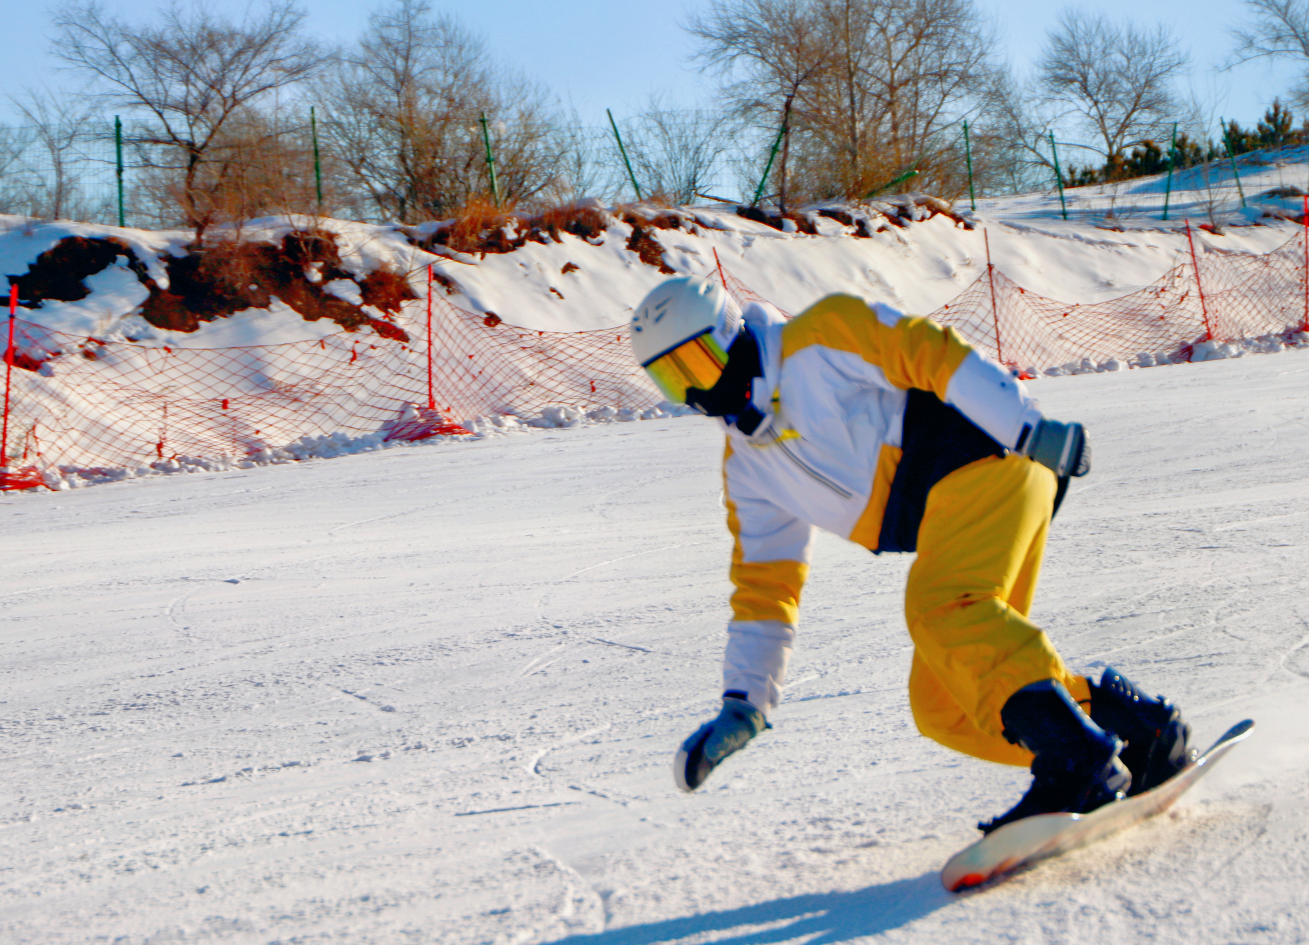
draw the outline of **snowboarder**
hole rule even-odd
[[[1118,672],[1106,668],[1098,685],[1066,668],[1046,634],[1028,619],[1049,525],[1071,477],[1090,471],[1090,447],[1081,424],[1049,420],[1013,374],[934,322],[847,295],[829,295],[789,322],[769,306],[753,302],[742,312],[717,281],[674,277],[652,291],[637,309],[630,325],[633,354],[667,398],[719,419],[726,433],[724,476],[728,526],[734,537],[732,610],[725,655],[722,711],[683,742],[674,762],[675,783],[688,793],[703,784],[714,768],[768,727],[767,717],[780,702],[815,526],[878,552],[917,552],[906,587],[906,618],[914,650],[908,690],[918,730],[944,745],[980,758],[1032,768],[1033,784],[1014,808],[979,827],[984,831],[1038,812],[1084,812],[1161,783],[1189,762],[1189,727],[1169,700],[1148,697]]]

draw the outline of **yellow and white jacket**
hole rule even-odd
[[[731,571],[733,613],[724,663],[724,690],[741,693],[765,714],[778,704],[796,629],[801,588],[807,576],[814,526],[876,551],[884,513],[899,460],[903,420],[910,387],[930,391],[1006,448],[1014,449],[1025,424],[1033,427],[1042,416],[1022,383],[1005,368],[981,355],[955,333],[925,318],[908,317],[891,307],[833,294],[787,323],[777,312],[755,303],[745,310],[745,322],[759,343],[764,376],[755,379],[752,400],[767,416],[750,437],[725,421],[724,485],[729,527],[735,540]]]

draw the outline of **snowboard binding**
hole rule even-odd
[[[1162,696],[1151,698],[1115,669],[1105,667],[1099,685],[1092,685],[1091,718],[1096,724],[1126,742],[1120,757],[1132,775],[1131,796],[1150,789],[1175,776],[1194,760],[1197,752],[1190,746],[1191,728],[1175,705]]]
[[[1119,759],[1124,743],[1100,727],[1079,708],[1061,682],[1046,680],[1026,686],[1008,699],[1001,711],[1005,739],[1032,752],[1035,757],[1031,767],[1034,782],[1019,803],[1001,816],[977,825],[986,834],[1002,825],[1040,813],[1086,813],[1125,797],[1131,786],[1133,776]]]

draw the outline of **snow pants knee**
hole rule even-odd
[[[1028,619],[1052,512],[1057,479],[1049,469],[1017,454],[982,459],[950,473],[931,488],[918,534],[917,558],[910,571],[906,592],[906,616],[914,650],[909,686],[913,716],[921,733],[951,748],[992,761],[1029,767],[1033,755],[1003,739],[1000,709],[1019,688],[1048,678],[1062,681],[1077,702],[1089,705],[1090,693],[1086,678],[1070,674],[1045,633]]]

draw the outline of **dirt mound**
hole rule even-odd
[[[37,309],[46,300],[70,302],[86,298],[90,291],[83,282],[86,278],[102,271],[122,256],[144,282],[146,272],[127,244],[117,239],[73,236],[62,239],[52,248],[43,253],[30,265],[27,273],[10,279],[19,288],[18,301],[24,308]]]
[[[368,327],[383,337],[408,342],[408,334],[386,317],[378,318],[365,311],[366,305],[393,316],[405,301],[417,298],[404,274],[382,268],[357,281],[342,265],[339,249],[330,232],[297,231],[286,234],[278,244],[225,240],[194,248],[183,256],[162,256],[170,287],[161,289],[127,244],[113,238],[66,237],[31,264],[27,273],[17,278],[20,305],[33,310],[47,300],[79,301],[90,294],[84,280],[122,259],[150,293],[140,312],[151,325],[171,331],[194,332],[203,324],[248,309],[265,309],[275,296],[310,321],[329,319],[348,332]],[[325,287],[344,279],[356,285],[360,305]]]

